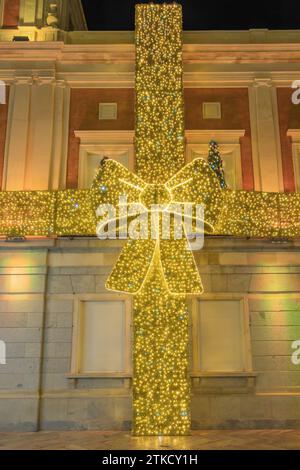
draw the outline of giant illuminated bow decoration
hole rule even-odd
[[[201,159],[195,159],[164,184],[147,184],[142,179],[114,160],[105,159],[102,163],[93,184],[92,189],[95,193],[94,204],[109,204],[117,209],[114,219],[120,231],[124,221],[121,215],[124,211],[124,207],[119,207],[120,197],[126,197],[126,204],[127,208],[140,203],[146,212],[150,213],[152,204],[160,204],[166,207],[176,204],[184,204],[189,203],[193,209],[193,222],[196,223],[196,205],[202,205],[204,209],[203,231],[212,234],[222,208],[223,192],[215,175],[205,161]],[[169,239],[164,239],[159,236],[154,240],[150,236],[146,239],[129,240],[123,249],[115,266],[106,283],[106,288],[110,290],[135,294],[140,290],[148,274],[155,256],[159,256],[161,267],[168,290],[173,294],[201,294],[203,290],[201,279],[187,237],[178,240],[173,236]],[[107,218],[104,220],[100,218],[98,228],[108,224]],[[180,273],[178,277],[178,268],[180,264]]]

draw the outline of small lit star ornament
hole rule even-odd
[[[203,287],[188,238],[185,222],[190,218],[190,225],[196,232],[213,233],[223,206],[224,194],[214,173],[203,159],[195,159],[163,184],[146,184],[142,179],[114,160],[106,160],[99,170],[94,181],[92,190],[96,193],[95,200],[99,204],[110,204],[117,209],[114,220],[110,220],[120,233],[124,223],[134,219],[132,209],[139,208],[139,213],[147,214],[146,224],[156,223],[155,231],[150,227],[145,238],[130,239],[122,251],[116,264],[106,283],[106,288],[113,291],[136,294],[140,291],[151,269],[154,259],[158,256],[167,290],[172,294],[203,294]],[[181,231],[181,238],[177,239],[175,227],[171,217],[176,213],[180,217]],[[169,214],[169,238],[162,237],[163,216]],[[108,227],[108,219],[99,217],[98,230]],[[185,216],[181,211],[187,204],[191,209],[190,214]],[[160,217],[151,217],[156,210]],[[107,189],[104,194],[101,189],[104,185]],[[204,208],[201,212],[196,211],[198,207]],[[123,205],[119,205],[122,200],[127,202]]]

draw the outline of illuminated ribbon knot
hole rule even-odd
[[[223,198],[223,192],[217,178],[206,162],[201,159],[196,159],[187,165],[168,181],[160,184],[148,184],[119,163],[113,160],[107,160],[103,162],[93,183],[92,189],[95,194],[95,210],[101,204],[108,204],[116,209],[113,220],[118,223],[118,229],[120,234],[124,220],[124,211],[130,215],[130,211],[139,204],[143,206],[145,213],[153,213],[153,204],[158,204],[164,206],[162,210],[157,209],[158,213],[166,212],[174,215],[178,206],[188,205],[192,208],[191,221],[194,229],[201,218],[202,226],[202,233],[213,233],[214,229],[222,208]],[[201,294],[203,290],[202,283],[188,239],[184,223],[182,222],[184,236],[180,239],[176,239],[175,228],[171,229],[170,239],[165,239],[162,235],[162,216],[158,223],[158,236],[151,238],[151,229],[146,239],[129,239],[123,249],[115,266],[106,283],[106,288],[115,291],[137,294],[145,281],[154,262],[159,262],[167,288],[171,294]],[[98,230],[108,225],[108,220],[99,218]],[[204,211],[204,219],[198,209],[200,205]],[[126,204],[120,205],[122,198],[126,200]]]

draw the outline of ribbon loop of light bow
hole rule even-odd
[[[149,217],[150,221],[156,220],[155,230],[156,234],[153,238],[153,228],[149,228],[147,238],[128,239],[106,283],[106,288],[113,291],[137,294],[145,281],[155,260],[159,260],[166,286],[170,293],[183,295],[188,294],[201,294],[204,290],[188,238],[190,236],[183,225],[184,236],[178,240],[174,233],[174,226],[171,230],[169,239],[162,238],[162,217],[163,211],[169,213],[171,222],[177,207],[188,204],[192,209],[190,224],[196,230],[200,216],[201,220],[202,233],[213,233],[222,209],[224,193],[215,174],[204,160],[197,158],[187,165],[168,181],[162,184],[148,184],[117,161],[107,159],[103,161],[92,185],[94,208],[98,208],[100,204],[108,204],[116,209],[114,220],[110,221],[117,226],[118,234],[122,232],[124,224],[135,219],[134,212],[138,206],[143,208],[143,212],[151,215],[156,210],[159,217]],[[98,230],[108,224],[107,217],[98,217]],[[203,209],[204,218],[197,210],[200,205]],[[153,204],[158,204],[160,208],[153,210]],[[122,206],[119,201],[127,201]]]

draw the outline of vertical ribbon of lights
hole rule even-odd
[[[185,295],[171,295],[165,283],[158,253],[142,288],[134,297],[134,344],[133,348],[134,368],[133,400],[134,414],[133,434],[138,435],[184,435],[190,432],[190,387],[188,373],[188,314]],[[182,40],[182,13],[181,6],[177,4],[149,4],[136,6],[136,172],[146,182],[152,184],[163,184],[184,166],[184,134]]]

